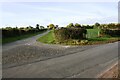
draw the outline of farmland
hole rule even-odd
[[[87,39],[85,40],[88,40],[88,44],[86,45],[91,44],[102,44],[112,42],[118,41],[120,38],[120,37],[112,37],[107,35],[102,37],[98,37],[98,31],[100,31],[100,29],[87,29]],[[58,43],[56,42],[55,41],[54,31],[53,30],[51,31],[47,34],[41,37],[36,41],[38,41],[49,44]],[[68,43],[68,45],[72,44],[70,43],[72,42],[68,40],[66,43]],[[64,42],[63,44],[65,44]]]

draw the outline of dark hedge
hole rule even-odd
[[[62,29],[54,30],[54,32],[56,40],[61,42],[62,41],[63,43],[64,40],[75,39],[79,39],[79,40],[87,38],[84,36],[87,34],[87,30],[83,28],[60,28]]]
[[[120,29],[102,29],[101,32],[101,34],[109,35],[114,37],[115,36],[120,36]]]
[[[14,29],[9,30],[3,29],[1,29],[2,33],[2,38],[11,37],[19,36],[27,34],[30,34],[38,32],[45,31],[47,29],[35,30],[37,29],[31,30],[29,30],[25,31],[27,30]]]

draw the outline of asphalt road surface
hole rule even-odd
[[[8,60],[4,65],[3,63],[3,72],[2,74],[3,78],[95,78],[104,71],[109,68],[113,65],[118,61],[118,48],[119,48],[118,44],[119,42],[112,43],[101,45],[82,46],[69,46],[53,45],[49,45],[36,42],[36,38],[37,38],[43,35],[44,34],[42,34],[28,39],[25,40],[27,41],[22,40],[12,43],[4,45],[3,46],[3,58],[5,57],[5,60],[9,59]],[[29,62],[22,61],[24,62],[21,61],[24,60],[23,56],[20,60],[17,61],[18,57],[15,62],[15,60],[11,60],[17,56],[13,57],[12,55],[16,55],[17,53],[22,54],[25,52],[23,49],[29,49],[26,54],[33,53],[38,56],[38,54],[41,54],[39,57],[33,56],[32,54],[32,58],[30,57],[29,59],[25,59],[25,60]],[[30,49],[25,47],[29,47],[27,46],[31,47]],[[32,49],[36,46],[35,50]],[[26,58],[26,56],[29,56],[24,54]],[[11,58],[7,57],[5,56],[11,56],[9,57]],[[17,63],[19,62],[22,62],[18,64]],[[19,49],[17,50],[15,51],[15,49]],[[18,53],[17,51],[19,50],[20,50]],[[43,52],[44,54],[43,56],[42,54]],[[43,51],[41,50],[46,49]],[[14,52],[10,52],[13,51],[14,49]],[[23,52],[20,52],[22,50]],[[10,62],[13,61],[13,63]],[[44,33],[45,34],[48,32]],[[14,63],[15,63],[17,64],[13,64]],[[42,56],[42,58],[40,57]],[[44,56],[44,60],[43,58]],[[13,47],[10,47],[11,46]],[[63,54],[65,55],[62,55]],[[61,55],[63,56],[60,56]],[[40,59],[41,58],[41,61]]]
[[[34,44],[39,37],[48,33],[50,31],[48,31],[42,34],[40,34],[36,36],[24,39],[20,40],[10,43],[3,45],[2,46],[2,50],[5,51],[3,50],[8,50],[18,46],[25,45],[30,45]]]

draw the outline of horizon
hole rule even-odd
[[[1,18],[2,19],[1,21],[0,28],[9,27],[24,27],[31,26],[35,27],[37,23],[38,24],[42,26],[46,26],[52,23],[53,24],[58,25],[62,27],[63,25],[63,27],[69,24],[70,23],[78,23],[82,25],[92,25],[97,22],[101,24],[116,23],[118,23],[118,3],[116,2],[72,2],[74,3],[68,2],[14,2],[6,3],[8,2],[4,2],[1,4],[1,8],[0,15],[2,15]]]

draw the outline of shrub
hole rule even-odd
[[[77,23],[75,25],[76,28],[81,28],[81,25]]]
[[[88,40],[81,40],[81,44],[83,44],[83,45],[88,43]]]
[[[112,23],[108,24],[103,24],[100,26],[101,30],[100,34],[101,32],[101,35],[106,35],[115,37],[113,36],[120,36],[120,23],[116,24]]]
[[[87,30],[82,28],[60,28],[62,29],[54,30],[55,37],[57,41],[63,42],[64,40],[75,39],[81,40],[87,38],[85,36],[87,32]]]
[[[55,29],[55,25],[54,24],[50,24],[46,27],[48,27],[48,29]]]
[[[116,36],[120,36],[120,29],[102,29],[101,32],[101,34],[105,35]]]
[[[73,23],[71,23],[67,25],[67,28],[70,28],[75,27]]]

